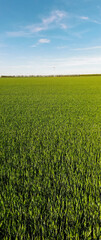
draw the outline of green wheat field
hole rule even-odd
[[[100,240],[101,222],[101,125],[101,76],[76,76],[74,77],[32,77],[0,78],[0,172],[0,239],[9,240],[94,240]]]

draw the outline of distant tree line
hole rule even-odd
[[[74,74],[62,75],[57,75],[59,74],[55,75],[1,75],[0,78],[15,78],[20,77],[18,78],[27,77],[70,77],[85,76],[101,76],[101,74],[76,74],[72,75]]]

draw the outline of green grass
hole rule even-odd
[[[101,210],[100,198],[101,176],[101,76],[84,76],[80,77],[69,77],[9,78],[0,78],[0,107],[0,139],[1,143],[0,156],[1,159],[0,164],[0,210],[0,231],[1,239],[30,240],[63,240],[67,239],[74,240],[94,240],[100,240]]]

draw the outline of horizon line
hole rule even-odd
[[[91,73],[87,73],[83,74],[56,74],[42,75],[41,74],[37,75],[0,75],[0,78],[8,78],[13,77],[11,78],[16,77],[14,78],[21,77],[60,77],[64,76],[62,77],[76,76],[101,76],[101,73],[93,73],[95,74]]]

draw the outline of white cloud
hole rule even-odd
[[[31,29],[31,32],[35,33],[33,32],[39,32],[45,30],[45,27],[42,27],[38,26],[40,27],[35,27]]]
[[[28,33],[32,33],[30,34],[40,32],[46,29],[46,27],[45,26],[37,25],[33,24],[33,25],[26,26],[25,29],[26,29],[30,32]]]
[[[97,20],[89,18],[88,16],[80,16],[79,18],[82,20],[88,21],[92,23],[101,24],[101,22]]]
[[[5,33],[8,35],[6,36],[13,37],[23,37],[28,36],[28,33],[27,33],[23,31],[11,31],[13,32],[9,32]]]
[[[80,48],[75,48],[71,50],[78,50],[76,51],[80,50],[79,51],[92,50],[97,49],[101,49],[101,46],[91,46],[93,47]]]
[[[50,43],[50,40],[45,38],[40,38],[42,39],[39,39],[37,43],[32,45],[32,46],[30,47],[35,48],[40,44],[45,44]]]
[[[61,24],[60,25],[62,29],[67,29],[67,25],[63,23]]]
[[[101,22],[100,22],[96,20],[92,20],[91,18],[90,22],[100,25],[101,25]]]
[[[48,25],[52,23],[56,20],[56,15],[53,15],[48,18],[44,18],[42,21],[44,25]]]
[[[77,57],[59,58],[49,58],[45,59],[44,57],[40,58],[36,58],[31,61],[26,61],[21,64],[19,62],[15,63],[13,62],[8,65],[9,64],[4,64],[0,69],[0,75],[20,75],[18,74],[25,75],[47,75],[54,74],[54,70],[55,72],[55,74],[77,74],[96,73],[101,73],[101,57],[97,56],[93,57],[88,56],[88,57],[83,56],[81,57]],[[5,72],[6,70],[6,74]]]
[[[66,15],[66,12],[58,10],[54,12],[57,16],[57,17],[62,18],[66,17],[67,13]]]
[[[68,46],[64,45],[62,46],[57,46],[57,49],[64,49],[68,48],[70,52],[71,50],[74,51],[87,51],[92,50],[90,51],[94,50],[101,49],[101,46],[94,46],[90,47],[76,48],[69,48]]]
[[[58,26],[59,27],[60,27],[60,23],[62,24],[62,28],[66,29],[66,25],[61,23],[61,22],[66,16],[67,15],[66,12],[58,10],[54,11],[52,11],[49,15],[49,17],[42,18],[41,22],[37,24],[33,24],[23,27],[23,29],[19,31],[6,32],[7,36],[12,37],[24,37],[32,35],[34,33],[36,33],[44,31],[50,29],[51,27],[53,28]]]
[[[64,45],[65,46],[57,46],[57,49],[64,49],[68,48],[68,47]]]
[[[42,22],[43,22],[44,25],[48,25],[54,22],[57,22],[66,17],[66,12],[57,10],[56,11],[52,11],[49,17],[47,18],[43,18]]]
[[[50,40],[48,39],[41,39],[37,42],[42,43],[50,43]]]
[[[85,16],[81,16],[80,19],[85,20],[89,20],[89,17]]]
[[[30,47],[35,48],[37,47],[37,44],[34,44]]]

